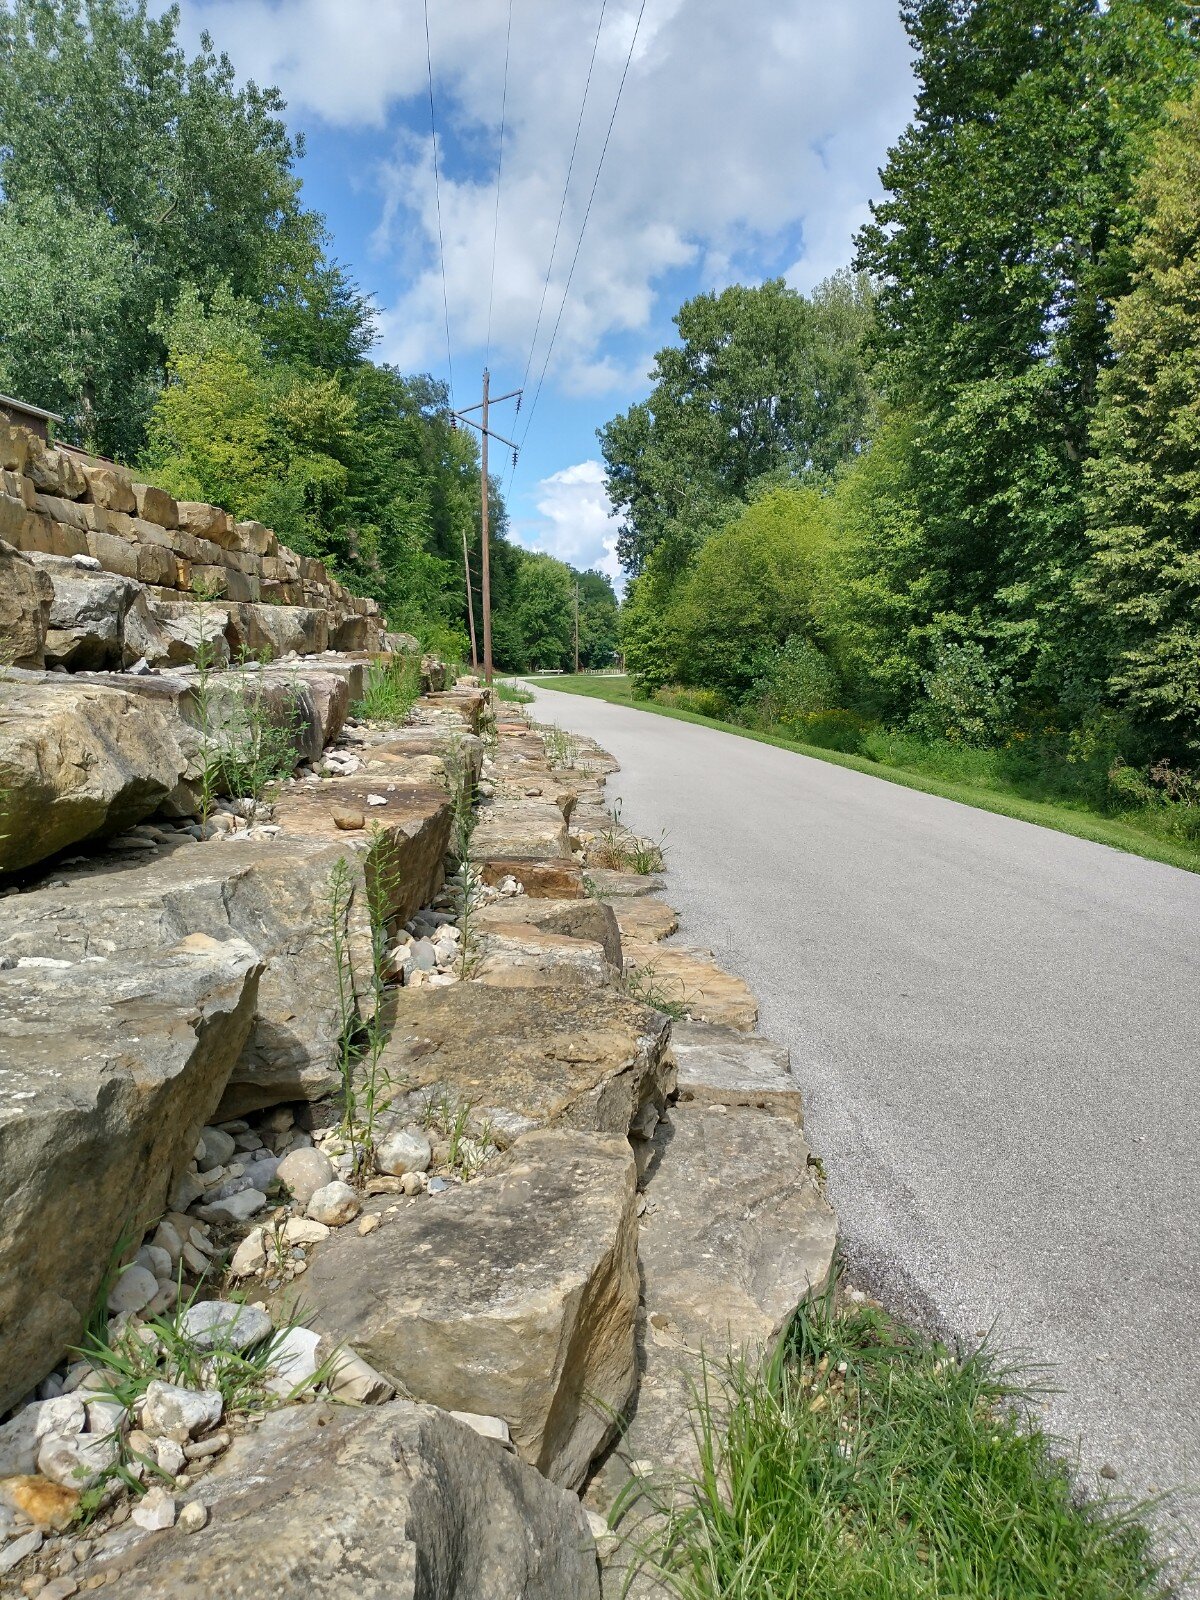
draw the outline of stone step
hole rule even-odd
[[[391,1035],[380,1064],[393,1086],[395,1110],[419,1115],[432,1100],[470,1108],[473,1125],[489,1124],[493,1140],[502,1147],[533,1127],[562,1127],[625,1136],[662,1109],[676,1085],[666,1017],[609,989],[503,989],[468,982],[445,988],[403,988],[391,995]]]
[[[644,1300],[639,1320],[639,1387],[624,1435],[589,1485],[588,1502],[606,1516],[619,1498],[633,1505],[620,1531],[635,1545],[648,1530],[648,1503],[637,1498],[637,1485],[649,1476],[663,1491],[676,1476],[696,1473],[700,1465],[690,1416],[694,1390],[718,1386],[723,1363],[731,1356],[755,1363],[768,1351],[798,1304],[826,1288],[834,1259],[838,1225],[796,1121],[751,1109],[679,1104],[655,1131],[638,1244]],[[604,1594],[620,1594],[631,1554],[619,1549],[608,1559]],[[666,1593],[645,1574],[630,1592],[640,1597]]]
[[[133,1243],[163,1210],[175,1178],[191,1159],[200,1129],[213,1113],[253,1025],[260,968],[257,952],[225,928],[220,940],[178,925],[169,939],[103,952],[63,944],[0,971],[0,1413],[10,1406],[51,1370],[82,1329],[122,1231]],[[11,929],[14,901],[6,901],[5,932]]]
[[[664,940],[677,931],[679,924],[678,913],[665,902],[651,895],[632,897],[615,897],[611,900],[616,916],[622,939],[631,943],[654,943]]]
[[[447,1192],[389,1205],[383,1198],[370,1204],[382,1220],[372,1232],[339,1232],[313,1250],[303,1288],[317,1328],[328,1337],[346,1343],[410,1395],[447,1408],[496,1415],[508,1424],[517,1453],[554,1483],[574,1488],[612,1435],[617,1416],[632,1398],[636,1373],[634,1323],[638,1298],[634,1161],[626,1140],[564,1130],[532,1132],[516,1142],[502,1170]]]
[[[197,1537],[177,1528],[149,1535],[130,1522],[103,1540],[98,1557],[76,1571],[85,1588],[96,1575],[114,1600],[169,1594],[176,1600],[211,1600],[217,1596],[270,1593],[277,1600],[344,1600],[350,1596],[387,1596],[389,1600],[486,1600],[600,1600],[595,1547],[579,1502],[470,1428],[432,1407],[398,1401],[366,1411],[324,1404],[286,1407],[269,1414],[254,1431],[236,1438],[221,1463],[186,1494],[209,1509],[208,1525]]]
[[[473,915],[474,927],[483,934],[495,927],[519,924],[574,938],[595,941],[602,945],[608,960],[619,969],[621,965],[621,940],[617,918],[612,908],[603,902],[592,898],[558,900],[519,896],[478,908]]]
[[[685,946],[622,939],[626,979],[634,977],[643,991],[652,991],[656,999],[682,1007],[689,1019],[722,1025],[749,1032],[756,1026],[758,1015],[757,1001],[744,981],[726,972],[718,966],[710,952]]]
[[[620,979],[620,968],[610,961],[602,942],[570,936],[515,922],[493,924],[478,940],[470,970],[471,982],[506,988],[535,987],[550,988],[573,987],[599,988],[613,985]]]
[[[661,876],[654,874],[647,875],[590,866],[586,867],[586,875],[593,894],[602,900],[614,903],[619,900],[643,896],[657,895],[665,889],[665,881]]]
[[[366,1005],[370,967],[370,936],[363,879],[365,853],[345,836],[337,843],[303,837],[251,838],[235,835],[202,843],[178,834],[149,857],[121,863],[102,855],[63,870],[57,884],[7,898],[0,933],[0,957],[123,958],[127,951],[142,956],[168,948],[189,932],[204,932],[217,939],[244,938],[265,962],[253,1030],[232,1072],[220,1112],[225,1118],[281,1102],[316,1098],[335,1090],[344,1020],[333,942],[332,893],[339,862],[346,862],[347,887],[353,891],[346,913],[348,946],[361,1002]],[[448,802],[443,791],[430,791],[428,819],[408,840],[401,822],[395,849],[410,849],[403,904],[425,904],[441,882],[442,858],[436,840],[446,837]]]
[[[679,1104],[691,1103],[761,1109],[803,1124],[803,1101],[799,1083],[793,1075],[787,1049],[759,1036],[702,1022],[677,1022],[672,1025],[671,1048],[677,1064]]]

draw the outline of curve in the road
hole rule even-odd
[[[1129,1495],[1182,1487],[1173,1532],[1190,1545],[1200,1520],[1200,876],[722,732],[568,694],[538,689],[535,716],[594,737],[622,763],[609,786],[635,830],[667,837],[670,898],[683,914],[682,938],[708,947],[759,994],[762,1031],[788,1045],[806,1096],[810,1139],[825,1160],[851,1260],[874,1278],[883,1296],[966,1337],[993,1326],[1001,1343],[1055,1366],[1047,1424],[1078,1447],[1085,1482],[1107,1463]]]

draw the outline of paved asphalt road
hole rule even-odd
[[[594,737],[622,763],[608,788],[637,832],[667,835],[670,898],[682,914],[681,938],[708,948],[759,995],[762,1032],[788,1045],[806,1097],[809,1140],[825,1160],[851,1263],[887,1303],[966,1337],[994,1325],[1001,1341],[1055,1367],[1049,1427],[1078,1446],[1085,1482],[1110,1463],[1128,1494],[1181,1485],[1190,1491],[1165,1529],[1173,1544],[1192,1545],[1200,1509],[1200,876],[704,727],[562,693],[538,691],[535,715]]]

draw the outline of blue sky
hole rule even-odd
[[[428,0],[455,405],[477,401],[486,354],[496,392],[515,388],[525,373],[582,102],[579,142],[522,417],[504,407],[494,425],[526,443],[508,492],[513,534],[525,544],[615,574],[615,530],[603,492],[596,428],[646,393],[654,351],[672,338],[671,317],[682,300],[700,291],[782,275],[803,291],[849,260],[852,236],[878,189],[877,169],[912,108],[910,56],[894,0],[649,0],[552,0],[512,0],[498,231],[495,189],[510,0]],[[282,88],[292,129],[305,135],[304,199],[328,218],[334,253],[376,297],[383,314],[378,357],[447,377],[447,350],[432,164],[423,0],[183,0],[183,27],[190,39],[206,26],[242,76]],[[565,306],[563,294],[625,61],[627,79]],[[561,306],[561,320],[536,412],[528,411]],[[595,61],[586,103],[582,96],[595,41]]]

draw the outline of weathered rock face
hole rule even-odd
[[[745,982],[719,967],[709,952],[688,947],[629,939],[622,942],[626,975],[637,974],[666,1000],[682,1006],[691,1019],[751,1031],[756,1024],[758,1015],[757,1001]]]
[[[38,670],[45,665],[44,649],[54,589],[49,578],[12,546],[0,539],[0,635],[5,653],[4,665]]]
[[[482,808],[472,837],[471,854],[485,882],[493,883],[510,874],[522,882],[529,896],[540,898],[582,897],[582,873],[570,849],[566,818],[560,806],[552,799],[498,800]]]
[[[753,1110],[677,1104],[654,1134],[655,1156],[646,1185],[647,1207],[640,1247],[647,1306],[665,1329],[664,1317],[691,1348],[763,1344],[776,1334],[799,1302],[826,1286],[836,1242],[836,1218],[825,1197],[816,1169],[809,1166],[809,1149],[795,1121]]]
[[[368,868],[378,885],[378,902],[388,918],[406,921],[423,905],[428,903],[442,882],[444,857],[449,846],[453,817],[451,802],[444,788],[401,788],[394,784],[381,788],[385,806],[372,805],[368,797],[378,787],[373,779],[332,779],[317,785],[298,785],[285,791],[275,803],[275,819],[290,836],[329,843],[345,836],[344,823],[350,812],[362,817],[362,829],[349,830],[372,842]]]
[[[342,1235],[314,1253],[303,1287],[319,1329],[346,1343],[414,1396],[454,1409],[499,1416],[508,1423],[516,1451],[555,1483],[574,1487],[614,1430],[612,1417],[627,1405],[635,1383],[634,1320],[638,1297],[634,1162],[626,1140],[561,1131],[531,1133],[515,1143],[505,1170],[445,1194],[413,1202],[365,1235]]]
[[[0,1411],[12,1404],[52,1368],[70,1342],[76,1340],[123,1227],[135,1238],[163,1208],[173,1179],[185,1166],[250,1031],[260,968],[255,952],[244,942],[193,936],[154,954],[86,962],[21,965],[0,972]]]
[[[587,877],[597,896],[606,901],[615,901],[619,899],[660,894],[666,886],[661,876],[646,875],[588,866]]]
[[[417,1104],[444,1094],[453,1105],[469,1104],[477,1118],[486,1118],[501,1145],[534,1127],[567,1127],[590,1132],[625,1135],[649,1107],[661,1108],[675,1086],[674,1069],[668,1051],[669,1025],[665,1017],[610,990],[581,988],[559,991],[535,988],[504,990],[472,983],[440,989],[402,989],[395,993],[392,1035],[382,1059],[397,1097],[407,1091]]]
[[[754,1107],[803,1123],[803,1109],[800,1085],[792,1074],[788,1050],[761,1037],[730,1028],[701,1023],[673,1023],[670,1047],[677,1063],[679,1103],[719,1104],[728,1107]]]
[[[609,962],[602,945],[595,941],[577,939],[516,923],[495,925],[480,941],[471,975],[474,982],[505,988],[535,987],[554,988],[573,987],[598,988],[611,984],[619,978],[619,971]]]
[[[474,913],[475,925],[481,932],[513,922],[573,938],[601,943],[608,960],[619,969],[621,965],[621,940],[617,919],[612,908],[601,901],[589,898],[563,900],[518,897],[516,903],[502,902],[481,907]]]
[[[32,558],[52,580],[53,595],[46,641],[46,664],[64,666],[68,671],[103,670],[125,665],[124,629],[126,614],[141,588],[135,580],[112,573],[83,569],[67,558],[41,555]]]
[[[119,1600],[169,1594],[179,1600],[207,1600],[234,1594],[270,1594],[280,1600],[592,1600],[600,1596],[594,1544],[579,1502],[509,1454],[433,1407],[397,1402],[363,1411],[325,1406],[288,1407],[268,1415],[255,1432],[237,1439],[221,1464],[205,1477],[193,1495],[211,1510],[207,1528],[197,1537],[178,1529],[148,1538],[131,1529],[128,1548],[99,1566],[109,1579],[104,1591]]]
[[[150,815],[178,786],[188,764],[180,744],[180,727],[175,718],[147,706],[139,695],[111,687],[58,678],[25,677],[11,672],[0,684],[0,786],[3,790],[3,825],[0,829],[0,871],[12,871],[32,864],[80,840],[117,831]]]
[[[231,1117],[253,1108],[329,1093],[337,1084],[336,1067],[341,1021],[330,903],[332,875],[339,859],[358,860],[350,848],[295,841],[288,843],[234,839],[218,844],[184,843],[142,864],[118,868],[100,863],[70,873],[64,889],[38,889],[6,903],[9,911],[0,930],[0,954],[80,959],[86,956],[116,957],[123,951],[165,950],[193,931],[219,938],[244,937],[266,963],[253,1028],[231,1074],[220,1114]],[[365,972],[366,920],[361,892],[350,905],[352,948],[359,972]]]
[[[634,943],[654,943],[667,938],[679,928],[679,918],[674,909],[666,903],[654,897],[648,895],[644,896],[617,898],[614,909],[622,940]]]

